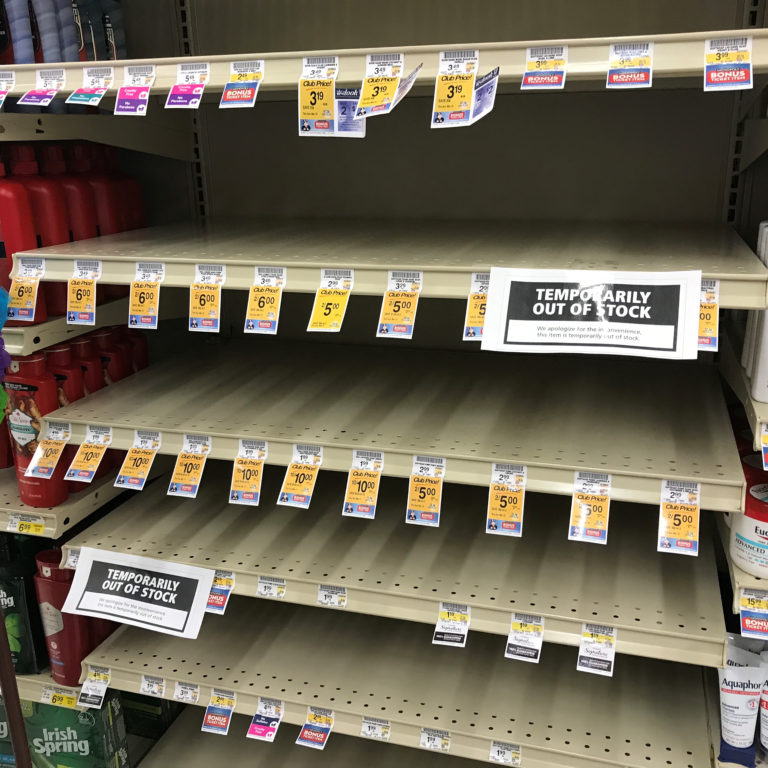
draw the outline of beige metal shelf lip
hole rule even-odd
[[[79,695],[79,687],[72,687],[62,686],[55,682],[52,677],[49,670],[45,670],[39,674],[17,675],[16,680],[20,699],[28,701],[39,702],[44,689],[49,686],[54,686],[68,691],[75,696]]]
[[[661,479],[674,478],[701,482],[701,508],[717,511],[743,511],[744,480],[716,370],[706,365],[614,359],[597,362],[573,356],[499,355],[441,352],[375,346],[340,348],[315,343],[274,345],[251,338],[240,342],[208,344],[203,358],[179,355],[56,412],[55,419],[72,423],[74,443],[83,441],[87,424],[111,426],[114,448],[127,449],[132,445],[135,429],[159,429],[163,434],[161,452],[174,455],[181,451],[183,433],[204,433],[214,436],[211,457],[232,460],[237,453],[239,437],[269,439],[269,463],[286,466],[292,461],[292,443],[312,443],[324,446],[323,468],[348,472],[354,447],[384,450],[386,475],[410,476],[414,453],[447,457],[447,482],[488,486],[493,462],[516,462],[528,465],[528,490],[571,495],[574,469],[613,473],[612,499],[658,505]],[[576,400],[583,406],[575,412],[570,405]]]
[[[521,745],[529,764],[576,767],[670,765],[674,768],[710,766],[705,709],[700,670],[692,665],[618,657],[613,679],[576,672],[576,649],[547,645],[539,665],[514,662],[503,658],[503,642],[497,637],[472,632],[465,650],[432,646],[430,627],[364,616],[260,601],[255,605],[243,597],[233,597],[224,617],[207,617],[197,640],[189,641],[129,627],[121,628],[85,659],[83,663],[111,667],[111,687],[138,692],[142,674],[165,677],[165,696],[172,697],[175,680],[200,685],[200,705],[208,702],[212,685],[237,692],[237,712],[254,714],[258,696],[280,697],[286,704],[285,722],[303,724],[308,704],[335,710],[334,733],[358,736],[364,714],[391,720],[391,744],[416,747],[422,726],[450,730],[452,755],[487,761],[491,739],[505,739]]]
[[[136,261],[163,261],[166,265],[165,286],[188,287],[195,279],[195,264],[210,262],[227,265],[226,288],[249,289],[254,281],[254,265],[283,266],[288,268],[286,291],[313,292],[319,287],[321,267],[355,268],[354,294],[382,295],[387,287],[388,269],[422,270],[425,274],[422,297],[467,299],[472,272],[487,271],[491,266],[529,268],[661,271],[701,269],[704,278],[719,279],[721,308],[765,308],[768,289],[768,270],[732,228],[715,226],[559,223],[543,226],[524,223],[487,222],[455,224],[447,231],[443,222],[395,221],[388,223],[388,236],[384,241],[374,235],[380,223],[362,221],[250,220],[216,220],[205,226],[190,224],[157,227],[40,249],[24,254],[46,257],[46,280],[66,280],[72,275],[75,258],[101,259],[103,266],[102,282],[128,284],[134,278]]]

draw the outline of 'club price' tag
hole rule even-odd
[[[268,445],[266,441],[258,440],[240,439],[238,454],[234,461],[232,478],[229,496],[229,503],[243,505],[255,506],[259,504],[264,465],[268,452]]]
[[[254,106],[264,74],[264,60],[252,60],[248,61],[230,62],[230,70],[229,79],[224,88],[219,106],[223,109],[234,108],[250,108]]]
[[[671,480],[662,480],[657,550],[661,552],[671,552],[688,555],[697,556],[699,547],[700,483]]]
[[[492,476],[489,493],[486,528],[488,534],[522,537],[525,490],[527,467],[520,465],[494,463],[492,467]]]
[[[419,296],[423,282],[423,273],[419,271],[389,271],[388,288],[384,295],[378,324],[377,337],[387,337],[412,339]]]
[[[489,273],[472,273],[470,292],[468,296],[462,341],[482,341],[487,300],[487,296],[490,277]]]
[[[204,435],[185,434],[183,438],[183,447],[177,458],[170,483],[167,495],[195,498],[197,494],[201,481],[207,457],[210,453],[212,448],[212,437]]]
[[[307,331],[326,332],[340,332],[345,315],[350,294],[354,284],[354,269],[321,269],[321,284],[316,294]]]
[[[137,262],[134,280],[131,284],[129,306],[128,326],[152,330],[156,330],[158,325],[160,286],[165,277],[165,264],[160,262]]]
[[[441,52],[439,57],[438,72],[436,79],[431,126],[433,128],[444,128],[471,124],[472,108],[479,57],[479,50],[454,50]]]
[[[593,543],[606,544],[608,531],[611,483],[611,478],[610,474],[575,471],[575,476],[568,539],[574,541],[580,541]]]
[[[62,422],[46,422],[46,437],[40,440],[31,460],[25,472],[25,476],[48,479],[52,476],[64,449],[71,436],[71,424]]]
[[[300,136],[332,136],[335,131],[335,83],[339,68],[337,56],[304,57],[302,74],[298,81],[298,128]]]
[[[366,74],[362,83],[360,97],[356,111],[356,118],[366,118],[370,116],[383,115],[388,113],[393,109],[397,92],[403,72],[404,60],[404,53],[378,53],[366,55]]]
[[[13,279],[9,291],[9,299],[7,316],[9,320],[15,320],[27,322],[33,322],[35,318],[35,312],[39,283],[45,273],[45,258],[34,258],[20,257],[16,260],[17,264],[16,275]]]
[[[293,462],[288,466],[277,504],[297,507],[305,509],[309,507],[315,484],[322,463],[323,451],[322,446],[297,444],[293,445]]]
[[[86,439],[80,446],[70,466],[65,475],[66,479],[79,482],[90,483],[99,467],[108,447],[112,441],[112,432],[111,427],[89,425],[86,429]]]
[[[335,716],[333,710],[325,709],[314,707],[308,707],[307,712],[306,721],[295,743],[304,746],[320,750],[323,750],[327,742],[334,723]]]
[[[718,351],[719,325],[719,280],[703,279],[702,278],[699,323],[698,350],[714,352]]]
[[[129,65],[124,68],[124,83],[118,90],[114,110],[114,115],[139,116],[146,116],[150,90],[156,79],[156,66],[152,64],[146,65]]]
[[[250,290],[245,322],[244,333],[250,333],[274,335],[277,333],[283,287],[285,287],[287,270],[283,267],[262,267],[256,266],[255,271],[254,283]]]
[[[102,272],[102,262],[98,260],[86,260],[76,259],[73,276],[68,282],[67,301],[67,324],[78,325],[95,325],[96,289],[96,282],[100,279]]]
[[[135,430],[133,445],[128,451],[113,486],[142,491],[151,471],[153,463],[161,445],[161,435],[160,431]]]
[[[220,329],[220,318],[221,290],[226,278],[226,265],[196,264],[196,274],[195,281],[190,288],[190,297],[189,330],[193,331],[218,333]]]
[[[406,523],[439,527],[443,480],[447,465],[446,458],[422,456],[414,456],[412,472],[410,476],[406,517]]]
[[[617,632],[616,628],[608,626],[583,623],[576,670],[604,676],[613,676]]]
[[[506,658],[535,663],[539,663],[543,643],[544,617],[530,614],[513,613],[505,653]]]
[[[375,517],[376,506],[384,460],[384,452],[365,450],[354,450],[352,466],[349,472],[342,515],[370,519]]]
[[[468,605],[445,602],[440,602],[438,619],[433,634],[432,644],[452,646],[465,647],[468,634],[471,616],[471,609]]]

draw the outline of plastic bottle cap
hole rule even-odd
[[[9,157],[12,175],[34,175],[38,173],[38,165],[33,148],[28,145],[12,145],[9,150]]]

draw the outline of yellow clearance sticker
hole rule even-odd
[[[129,449],[118,475],[115,485],[138,490],[142,490],[146,482],[157,452],[156,450],[136,447],[134,446]]]
[[[345,314],[350,293],[348,289],[328,288],[319,288],[316,294],[311,317],[307,331],[336,332],[340,331]]]
[[[260,459],[236,457],[234,463],[232,481],[230,491],[230,503],[246,504],[257,506],[259,502],[262,482],[264,461]]]
[[[177,457],[170,484],[168,494],[195,498],[200,485],[206,461],[206,454],[181,451]]]
[[[434,108],[434,112],[452,112],[469,110],[472,101],[475,77],[475,73],[464,74],[457,73],[441,75],[437,78]]]
[[[245,332],[276,333],[280,309],[282,290],[280,286],[252,285],[250,291],[246,315]]]
[[[315,121],[333,121],[335,111],[335,80],[331,78],[324,79],[317,78],[313,79],[300,79],[299,86],[300,119]]]
[[[15,319],[33,322],[34,318],[35,307],[39,284],[39,277],[26,277],[18,276],[13,279],[9,292],[8,315],[8,319]]]
[[[498,524],[499,520],[503,527],[514,531],[519,530],[522,526],[524,493],[522,489],[518,491],[511,490],[507,484],[499,483],[491,483],[490,489],[487,518]]]
[[[375,515],[376,505],[381,475],[379,471],[353,468],[349,472],[344,504],[343,514],[347,516],[354,516],[372,519]]]
[[[96,287],[96,281],[92,279],[73,278],[68,281],[67,310],[67,324],[78,324],[93,325],[95,321]]]
[[[439,525],[442,488],[442,477],[433,477],[414,474],[410,475],[406,522],[425,525],[435,526]]]
[[[309,508],[311,498],[320,467],[316,465],[293,462],[288,467],[277,504]]]
[[[90,482],[93,478],[106,452],[108,446],[103,444],[91,443],[86,442],[80,445],[76,455],[70,466],[66,474],[66,479],[84,482]]]
[[[400,78],[398,76],[392,77],[377,77],[369,77],[364,79],[360,99],[358,105],[358,109],[365,108],[376,111],[387,104],[391,104],[395,96]]]
[[[129,306],[129,326],[147,329],[157,329],[158,320],[160,287],[159,282],[143,281],[133,281],[131,284]]]
[[[575,492],[572,499],[572,503],[569,536],[570,540],[591,541],[599,543],[606,543],[608,527],[610,498],[606,495]]]

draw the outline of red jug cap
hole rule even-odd
[[[9,157],[12,175],[34,175],[38,173],[38,166],[34,150],[30,145],[12,145],[9,149]]]
[[[70,364],[72,361],[72,348],[70,344],[58,344],[47,349],[47,358],[49,363],[58,364]]]

